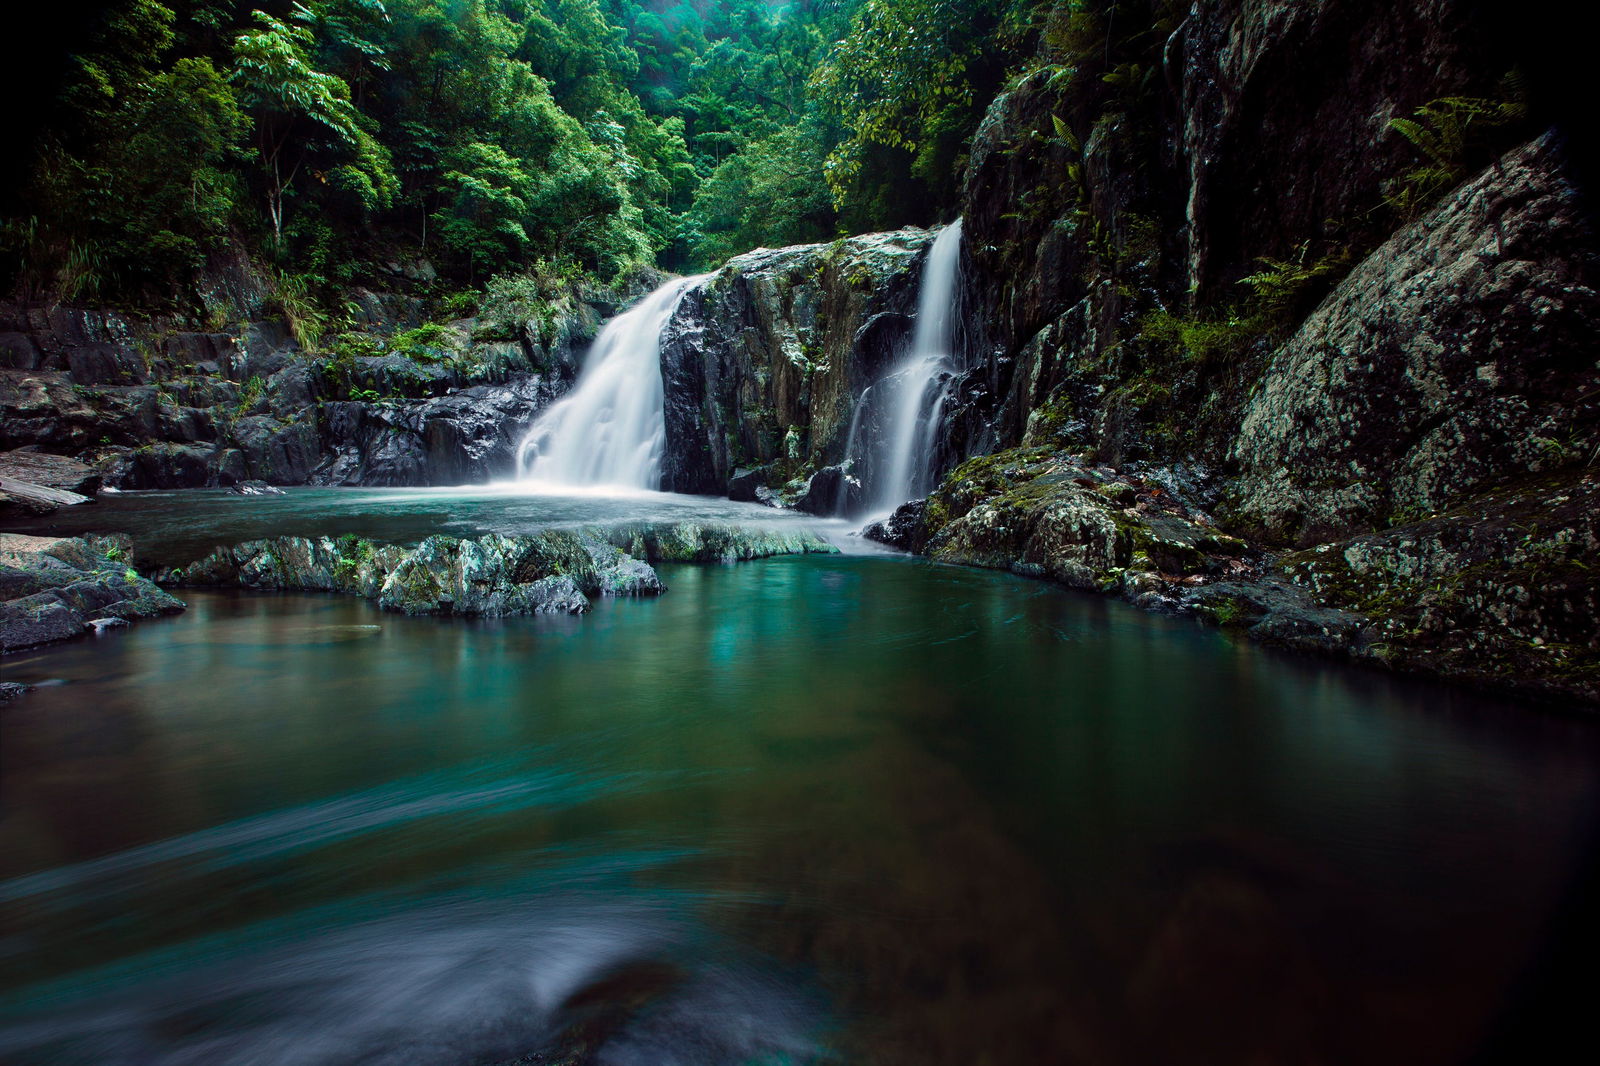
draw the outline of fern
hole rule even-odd
[[[1392,118],[1387,127],[1408,141],[1422,157],[1422,161],[1389,184],[1385,199],[1404,219],[1414,218],[1467,176],[1475,149],[1481,149],[1499,129],[1520,124],[1528,118],[1527,96],[1523,74],[1515,68],[1500,80],[1501,99],[1463,96],[1441,97],[1416,108],[1411,118]]]

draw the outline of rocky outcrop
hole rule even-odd
[[[909,334],[921,268],[932,234],[911,229],[851,238],[830,244],[755,251],[736,258],[687,292],[662,334],[662,363],[666,400],[667,447],[662,485],[671,491],[725,495],[738,468],[766,467],[773,486],[843,460],[854,399],[886,369]]]
[[[694,523],[630,523],[610,527],[547,531],[513,538],[492,533],[472,540],[436,535],[411,548],[375,543],[358,537],[324,538],[280,537],[220,548],[187,565],[160,570],[156,580],[168,585],[231,586],[250,589],[342,592],[365,596],[384,609],[407,614],[441,614],[490,617],[539,613],[580,613],[589,609],[591,596],[649,596],[667,591],[650,562],[728,562],[785,554],[835,551],[813,534]]]
[[[102,482],[99,473],[89,466],[66,457],[30,450],[18,450],[0,453],[0,519],[47,514],[65,506],[89,503]]]
[[[283,537],[249,542],[217,550],[187,566],[162,570],[156,577],[162,584],[229,585],[248,589],[345,592],[366,596],[384,609],[407,614],[450,614],[491,617],[549,612],[580,613],[590,606],[585,594],[648,595],[665,591],[654,572],[605,542],[571,534],[548,531],[531,537],[506,537],[494,534],[475,539],[434,536],[409,549],[354,537],[332,538]]]
[[[922,508],[921,529],[914,528],[914,515],[897,513],[896,522],[906,539],[922,542],[932,558],[1048,578],[1078,589],[1127,593],[1128,597],[1147,606],[1175,605],[1178,591],[1220,576],[1246,573],[1255,568],[1261,555],[1243,541],[1218,530],[1208,515],[1186,505],[1169,481],[1093,465],[1080,456],[1043,449],[1020,449],[970,460],[957,469]]]
[[[1491,485],[1587,461],[1600,438],[1600,257],[1550,136],[1513,152],[1451,196],[1428,216],[1394,236],[1356,268],[1272,357],[1244,414],[1232,454],[1240,469],[1231,504],[1238,521],[1269,540],[1305,546],[1437,512]]]
[[[418,297],[360,289],[347,302],[363,332],[346,332],[308,349],[283,320],[255,317],[226,332],[197,330],[195,322],[172,316],[142,318],[60,307],[0,307],[0,448],[29,448],[83,459],[113,488],[142,489],[228,486],[252,479],[277,484],[430,485],[485,480],[514,472],[514,447],[532,416],[574,379],[583,353],[602,320],[649,286],[655,276],[644,272],[610,290],[581,285],[500,302],[487,299],[479,316],[417,328],[426,307]],[[235,277],[219,290],[220,311],[262,315],[261,295]],[[426,271],[402,264],[395,283],[425,280]]]
[[[1565,701],[1600,703],[1600,588],[1590,564],[1600,546],[1600,474],[1584,470],[1542,476],[1480,495],[1426,520],[1282,554],[1265,551],[1219,529],[1211,516],[1196,506],[1182,471],[1117,472],[1050,449],[1020,449],[963,463],[922,509],[904,507],[878,538],[910,544],[936,559],[1050,579],[1073,588],[1108,593],[1143,607],[1195,615],[1266,644],[1479,684],[1483,687]]]
[[[106,627],[109,621],[124,622],[184,611],[184,604],[133,570],[127,560],[127,541],[117,538],[49,538],[0,533],[0,654],[77,637]]]
[[[1564,699],[1600,701],[1592,609],[1597,581],[1582,564],[1600,422],[1596,248],[1556,140],[1519,126],[1514,82],[1496,85],[1510,61],[1462,0],[1396,7],[1367,0],[1198,0],[1186,7],[1119,5],[1115,26],[1093,5],[1048,14],[1037,61],[994,101],[973,140],[963,196],[971,331],[957,414],[1003,451],[961,464],[921,508],[906,507],[867,535],[944,560],[1007,569],[1210,619],[1258,640]],[[1390,124],[1431,102],[1455,97],[1414,128],[1410,137]],[[1448,128],[1453,108],[1476,116],[1470,130]]]
[[[376,404],[345,401],[324,404],[319,462],[307,477],[312,484],[421,485],[478,483],[515,472],[515,450],[526,427],[556,393],[556,387],[543,377],[529,376],[500,385],[481,385],[413,402]]]

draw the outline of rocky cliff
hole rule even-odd
[[[1039,58],[995,100],[972,145],[963,201],[967,245],[965,379],[946,417],[947,464],[968,456],[927,503],[908,507],[874,534],[948,561],[1005,568],[1208,618],[1264,640],[1578,701],[1600,701],[1595,525],[1600,419],[1596,246],[1559,137],[1531,125],[1496,41],[1462,2],[1204,0],[1185,6],[1154,4],[1125,39],[1104,30],[1104,59],[1042,38]],[[818,249],[788,249],[737,259],[684,305],[667,365],[680,487],[721,492],[740,463],[760,464],[764,484],[840,462],[845,412],[905,341],[914,272],[858,294]],[[886,234],[834,246],[843,261],[906,241]]]
[[[1593,506],[1600,488],[1600,351],[1597,347],[1596,245],[1557,135],[1538,135],[1469,172],[1468,134],[1445,126],[1468,112],[1501,144],[1516,141],[1518,107],[1497,99],[1495,50],[1462,4],[1194,3],[1151,55],[1163,74],[1143,99],[1105,92],[1068,97],[1047,67],[1021,80],[996,101],[975,143],[966,194],[974,298],[984,309],[991,424],[1010,450],[966,464],[895,534],[939,558],[1014,569],[1210,617],[1264,640],[1579,701],[1600,701]],[[1051,210],[1016,211],[1055,182],[1068,188]],[[1416,115],[1412,138],[1391,121]]]
[[[882,374],[910,334],[921,268],[932,234],[910,229],[847,239],[830,244],[755,251],[734,259],[687,292],[662,335],[662,361],[666,399],[667,456],[662,487],[675,492],[726,494],[737,472],[747,470],[744,485],[777,486],[843,460],[855,399]]]
[[[356,290],[349,297],[344,333],[328,325],[311,338],[265,298],[263,281],[241,266],[231,285],[216,285],[218,301],[206,320],[176,315],[145,316],[28,303],[0,307],[0,449],[30,449],[76,457],[95,467],[107,487],[130,489],[230,486],[254,479],[272,484],[424,485],[475,482],[513,473],[515,444],[534,414],[570,383],[599,324],[654,280],[644,276],[614,292],[571,286],[513,322],[461,317],[442,325],[421,322],[427,303],[417,296]],[[403,270],[424,280],[428,273],[413,265]],[[397,265],[396,286],[410,283]]]

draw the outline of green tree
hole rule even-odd
[[[371,206],[383,206],[392,196],[394,180],[385,148],[374,141],[351,102],[349,87],[339,76],[314,70],[309,56],[317,40],[309,27],[289,24],[257,10],[257,28],[241,34],[234,40],[232,77],[247,108],[254,114],[258,155],[265,173],[267,212],[273,228],[275,247],[281,251],[285,198],[304,165],[319,149],[341,150],[348,157],[338,163],[344,185],[358,190]]]

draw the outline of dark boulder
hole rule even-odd
[[[232,443],[243,453],[249,477],[281,485],[304,484],[321,457],[318,434],[313,424],[306,422],[285,423],[265,416],[250,416],[237,420],[231,431]]]
[[[868,524],[862,531],[863,537],[910,552],[921,552],[926,545],[927,537],[926,518],[927,500],[913,500],[900,506],[888,518]]]
[[[762,499],[759,490],[768,486],[773,467],[768,465],[751,468],[747,467],[736,469],[728,482],[727,495],[730,500],[745,502],[768,502]]]
[[[809,480],[804,490],[795,501],[794,508],[808,513],[824,517],[857,512],[864,502],[863,485],[843,465],[825,467],[817,471]]]
[[[113,538],[52,538],[0,533],[0,619],[0,654],[71,638],[102,628],[106,619],[134,620],[183,611],[184,604],[132,570],[126,562],[126,542]]]

